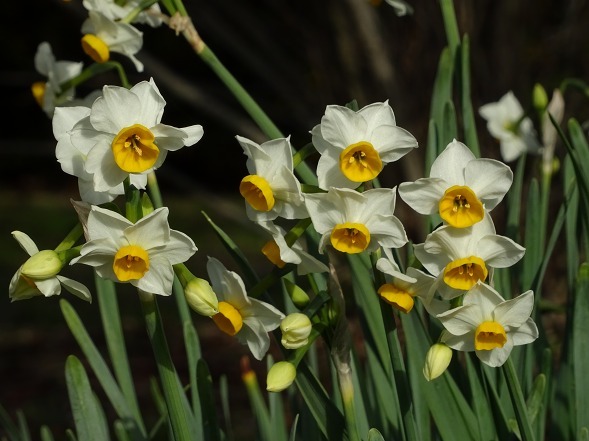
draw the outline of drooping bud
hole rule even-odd
[[[42,250],[30,257],[23,265],[21,270],[21,274],[33,280],[43,280],[54,277],[60,272],[64,264],[61,260],[56,252],[52,250]]]
[[[219,312],[218,301],[217,297],[208,281],[194,276],[186,285],[184,289],[185,298],[191,309],[201,315],[211,317]]]
[[[287,361],[281,361],[274,364],[267,373],[266,389],[271,392],[281,392],[290,386],[293,382],[296,376],[296,369],[295,365]]]
[[[288,349],[296,349],[305,345],[308,343],[308,338],[312,329],[312,324],[308,316],[302,313],[291,313],[283,319],[280,326],[282,333],[282,337],[281,342],[284,347]]]

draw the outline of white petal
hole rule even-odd
[[[150,251],[150,255],[162,255],[173,265],[185,262],[198,250],[191,238],[185,234],[175,230],[170,230],[170,238],[168,242],[160,248]]]
[[[517,297],[503,302],[496,307],[494,311],[494,319],[505,327],[507,326],[516,328],[524,324],[530,316],[532,312],[534,304],[534,299],[533,292],[530,290]]]
[[[357,113],[363,117],[368,122],[367,132],[371,132],[376,128],[382,125],[389,125],[396,126],[395,116],[393,110],[387,101],[374,103],[368,105],[359,110]]]
[[[244,325],[240,331],[236,336],[238,340],[243,344],[247,344],[254,357],[258,360],[262,360],[268,350],[270,345],[270,341],[268,333],[264,329],[262,325],[256,320],[249,320],[244,320]]]
[[[377,214],[372,216],[368,224],[366,225],[370,232],[371,236],[370,250],[377,250],[374,248],[377,244],[383,247],[390,248],[401,248],[409,241],[402,223],[399,219],[394,216],[384,216]]]
[[[133,225],[130,221],[121,215],[111,210],[109,210],[96,206],[92,206],[88,219],[87,229],[91,240],[103,238],[110,238],[115,244],[119,242],[125,229]]]
[[[315,229],[319,234],[323,234],[332,230],[337,224],[342,223],[341,214],[339,208],[335,206],[328,194],[324,193],[316,193],[314,194],[307,194],[305,198],[305,203]]]
[[[169,209],[166,207],[162,207],[155,210],[148,215],[140,219],[133,225],[131,225],[124,229],[124,235],[130,244],[139,245],[146,250],[166,245],[170,238],[170,230],[168,220]]]
[[[478,358],[484,363],[492,367],[499,367],[503,365],[511,353],[513,347],[513,343],[509,338],[505,344],[502,348],[497,348],[490,350],[485,350],[475,351]]]
[[[117,86],[107,85],[103,87],[103,96],[98,98],[93,104],[90,119],[92,125],[96,130],[114,135],[118,134],[120,130],[139,122],[137,119],[137,109],[140,109],[141,104],[139,97],[126,88]]]
[[[132,281],[131,284],[144,291],[154,294],[168,296],[172,294],[173,281],[174,277],[174,272],[170,263],[165,258],[160,258],[158,259],[150,259],[150,268],[141,279]]]
[[[32,239],[26,233],[19,231],[13,231],[11,234],[17,241],[21,247],[29,256],[32,256],[40,251]]]
[[[110,145],[99,142],[90,151],[87,157],[85,165],[86,171],[92,174],[95,191],[110,191],[120,185],[130,174],[119,168],[114,159]]]
[[[475,305],[465,305],[453,309],[437,316],[437,317],[442,323],[445,328],[453,335],[457,336],[466,334],[468,332],[475,330],[484,320],[481,315],[479,308]]]
[[[443,342],[453,349],[466,352],[474,351],[474,340],[475,330],[472,330],[467,333],[457,336],[450,334],[446,332],[444,335]]]
[[[90,292],[86,286],[76,281],[63,276],[58,275],[57,278],[62,285],[67,291],[76,296],[86,301],[91,302],[92,298]]]
[[[397,126],[383,125],[373,130],[371,138],[374,146],[379,153],[380,157],[384,164],[396,161],[418,146],[417,140],[410,132]]]
[[[211,281],[211,285],[219,301],[225,301],[232,304],[236,309],[241,309],[249,305],[249,299],[243,281],[235,272],[227,270],[223,264],[217,259],[209,256],[207,264],[207,272]]]
[[[510,333],[514,346],[527,344],[531,343],[538,338],[539,334],[538,329],[533,319],[529,318],[526,322],[515,330],[512,330]]]
[[[363,117],[347,107],[332,105],[326,107],[326,111],[321,121],[321,132],[324,139],[336,149],[344,149],[354,143],[365,140],[367,127],[367,122]]]
[[[496,268],[501,268],[510,267],[521,259],[525,252],[525,248],[515,242],[507,237],[496,235],[489,235],[479,239],[477,246],[477,255],[485,261],[487,265]]]
[[[471,160],[476,159],[471,150],[464,144],[454,139],[447,146],[433,162],[430,172],[430,177],[435,177],[440,178],[454,185],[464,185],[464,170],[466,166]]]
[[[240,312],[244,318],[249,317],[258,321],[266,332],[270,332],[280,326],[280,323],[285,316],[282,312],[270,304],[250,297],[250,305],[247,306],[240,310]]]
[[[339,167],[339,156],[334,157],[331,152],[322,155],[319,159],[317,167],[318,186],[325,191],[332,187],[339,188],[346,188],[353,189],[358,187],[360,183],[352,181],[345,177]]]
[[[489,285],[480,281],[479,281],[468,291],[467,291],[463,300],[463,305],[472,305],[477,307],[481,311],[480,322],[493,320],[493,313],[496,307],[506,300],[493,288]]]
[[[35,281],[35,284],[41,293],[46,297],[57,295],[61,294],[61,286],[58,279],[55,277],[47,279]]]
[[[421,178],[413,182],[407,182],[399,184],[399,195],[409,206],[420,214],[429,215],[439,212],[439,202],[444,195],[445,191],[449,188],[449,184],[441,178]]]
[[[130,90],[139,100],[140,104],[139,108],[132,110],[137,113],[135,114],[136,120],[146,127],[150,128],[160,123],[166,103],[152,77],[149,81],[142,81],[133,86]]]
[[[512,184],[513,178],[513,173],[510,168],[501,162],[491,159],[475,159],[467,164],[465,171],[465,177],[466,185],[472,189],[480,200],[484,203],[487,210],[491,210],[501,202]]]

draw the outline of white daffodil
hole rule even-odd
[[[376,178],[386,164],[397,160],[419,145],[416,140],[408,131],[397,126],[394,114],[387,100],[383,103],[373,103],[357,111],[339,105],[328,105],[320,123],[311,130],[313,144],[321,156],[316,167],[319,187],[327,191],[330,187],[347,188],[356,188],[362,183]]]
[[[61,84],[79,75],[83,68],[83,62],[63,61],[57,61],[48,42],[41,42],[38,47],[34,59],[35,68],[37,72],[46,77],[47,81],[40,81],[33,84],[31,89],[34,97],[45,113],[50,117],[52,116],[56,106],[62,105],[74,99],[76,89],[72,88],[65,90],[61,90]]]
[[[111,20],[116,21],[123,20],[138,7],[140,7],[141,0],[131,0],[123,2],[112,0],[83,0],[83,6],[89,11],[96,11],[101,13]],[[139,13],[132,23],[139,23],[146,24],[152,27],[159,27],[162,23],[162,17],[161,10],[158,3],[156,3]]]
[[[88,173],[84,168],[88,152],[87,150],[81,150],[72,144],[69,132],[78,121],[90,115],[90,107],[79,107],[62,107],[56,108],[52,121],[53,131],[54,136],[57,141],[56,152],[57,159],[60,164],[63,171],[78,178],[78,186],[81,199],[85,202],[97,205],[114,200],[119,195],[124,193],[123,183],[102,192],[98,192],[94,190],[92,174]],[[133,179],[132,182],[137,188],[144,188],[146,183],[146,178],[141,175],[136,175],[144,179]],[[83,149],[91,146],[88,144],[80,144]]]
[[[414,182],[407,182],[399,185],[399,194],[404,201],[420,214],[430,215],[438,212],[445,223],[458,228],[468,227],[483,219],[485,210],[490,211],[499,204],[511,186],[513,179],[513,173],[508,166],[499,161],[491,159],[477,159],[468,147],[454,139],[435,160],[432,164],[429,177],[419,179]]]
[[[530,316],[534,305],[533,291],[528,291],[513,299],[507,301],[495,290],[487,284],[479,282],[472,287],[464,297],[463,305],[437,316],[448,333],[444,333],[443,343],[456,350],[463,351],[474,351],[479,359],[484,363],[492,367],[497,367],[503,365],[509,356],[514,346],[527,344],[533,342],[538,336],[538,328]]]
[[[375,267],[380,271],[385,274],[386,283],[378,288],[378,293],[383,300],[404,313],[408,313],[413,309],[416,297],[420,299],[428,312],[434,316],[448,309],[447,303],[434,298],[435,292],[437,287],[436,278],[412,267],[408,268],[405,274],[401,272],[396,262],[389,256],[378,259]]]
[[[486,104],[479,108],[479,113],[487,122],[487,128],[490,134],[500,142],[500,148],[501,156],[505,162],[509,162],[513,161],[525,153],[538,153],[540,146],[534,129],[532,120],[524,114],[523,108],[511,90],[497,102]]]
[[[145,185],[148,173],[160,167],[168,152],[177,150],[184,146],[190,146],[199,141],[203,134],[202,125],[195,125],[183,128],[177,128],[160,123],[166,103],[153,80],[137,83],[131,89],[115,86],[104,86],[102,95],[93,104],[89,115],[80,119],[70,131],[70,140],[75,148],[87,156],[83,169],[93,177],[93,187],[95,192],[107,192],[118,186],[130,175],[145,175],[135,181],[141,188]]]
[[[28,235],[19,231],[13,231],[12,235],[30,257],[17,271],[12,278],[9,287],[9,297],[13,301],[26,299],[37,296],[43,296],[48,297],[60,294],[62,285],[69,292],[86,301],[91,301],[91,295],[87,287],[78,282],[63,276],[59,275],[64,263],[56,252],[52,250],[39,251],[38,247]]]
[[[278,217],[289,219],[299,219],[307,216],[300,184],[293,172],[292,150],[289,137],[268,141],[260,145],[244,137],[235,136],[248,159],[246,164],[249,175],[242,179],[239,189],[246,202],[246,211],[249,218],[255,221],[263,221],[272,220]]]
[[[218,299],[218,313],[212,317],[219,329],[231,336],[235,336],[242,344],[246,344],[256,359],[261,360],[269,349],[270,341],[268,333],[279,327],[282,320],[285,317],[283,313],[270,304],[248,297],[244,283],[240,276],[234,272],[227,270],[219,260],[209,256],[207,266],[207,271],[214,291]]]
[[[428,235],[424,243],[414,245],[414,251],[416,256],[423,265],[433,276],[441,278],[445,284],[440,284],[438,288],[441,295],[446,299],[456,297],[470,289],[479,281],[492,280],[492,268],[503,268],[511,266],[521,259],[526,249],[507,237],[497,235],[494,225],[489,213],[485,213],[483,220],[470,227],[462,228],[455,228],[448,225],[439,228]]]
[[[375,251],[380,246],[387,248],[398,248],[404,245],[408,240],[403,225],[393,214],[395,208],[396,188],[391,189],[385,188],[373,189],[360,193],[350,189],[332,188],[326,193],[307,194],[305,199],[308,211],[315,229],[322,236],[319,245],[319,252],[322,254],[328,240],[336,250],[352,254],[359,253],[363,251]]]
[[[79,257],[72,260],[70,264],[80,263],[94,267],[99,276],[118,282],[128,282],[144,292],[162,295],[171,295],[174,275],[172,265],[185,262],[198,250],[191,238],[183,233],[170,229],[168,222],[168,208],[164,207],[157,209],[134,224],[119,214],[96,206],[92,206],[87,221],[88,242],[82,246]]]
[[[82,47],[85,53],[94,61],[98,63],[103,63],[109,61],[111,52],[119,53],[129,58],[134,64],[138,72],[143,72],[143,64],[136,58],[135,54],[141,50],[143,43],[143,33],[130,24],[120,22],[116,22],[100,12],[94,10],[90,10],[88,19],[82,24],[81,31],[83,35],[82,40]]]
[[[285,238],[286,233],[284,229],[270,221],[261,221],[256,223],[273,238],[265,244],[262,249],[262,253],[275,265],[282,269],[288,262],[297,265],[297,274],[302,275],[313,273],[327,272],[329,270],[327,266],[309,253],[303,248],[302,237],[289,246]]]

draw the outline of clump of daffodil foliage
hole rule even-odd
[[[32,93],[52,125],[57,166],[77,180],[79,192],[72,202],[72,216],[78,223],[54,249],[41,250],[24,231],[12,232],[25,253],[8,285],[11,301],[61,295],[62,288],[85,301],[100,300],[97,309],[107,330],[108,355],[98,351],[69,299],[59,298],[63,315],[82,352],[67,357],[66,379],[73,420],[67,439],[198,440],[242,439],[231,428],[232,392],[217,375],[210,376],[208,360],[201,354],[199,329],[213,329],[219,345],[212,349],[240,366],[256,440],[397,440],[587,439],[589,435],[589,388],[584,378],[589,362],[585,342],[589,312],[589,268],[583,261],[588,250],[589,144],[582,126],[573,117],[563,129],[564,91],[571,84],[589,89],[579,80],[564,82],[549,101],[542,85],[535,86],[527,112],[511,91],[474,111],[470,95],[468,35],[448,31],[448,44],[437,74],[430,113],[421,115],[430,128],[425,140],[398,124],[394,96],[371,103],[325,103],[325,110],[308,129],[307,145],[298,145],[279,130],[206,45],[181,1],[83,0],[88,17],[80,24],[83,61],[57,61],[49,42],[40,42],[34,63],[41,80],[32,86]],[[168,104],[142,60],[144,28],[181,35],[255,120],[268,139],[258,142],[232,132],[233,147],[225,149],[208,141],[202,124],[176,127],[163,116]],[[243,218],[260,238],[260,249],[246,251],[205,212],[197,228],[226,246],[229,254],[213,256],[207,242],[192,240],[193,231],[171,229],[171,213],[155,177],[168,155],[182,156],[185,148],[215,150],[229,161],[243,161],[247,173],[234,191],[243,198]],[[145,398],[136,396],[134,373],[127,360],[116,291],[124,283],[137,293],[157,369],[154,373],[158,418],[147,420],[143,411]],[[560,236],[564,237],[568,285],[566,349],[555,359],[542,322],[543,281]],[[171,356],[165,331],[170,322],[182,325],[186,357],[180,362]],[[81,98],[75,88],[111,70],[118,72],[119,84],[107,84]],[[12,439],[26,439],[27,426],[13,426],[7,413],[0,420]],[[399,180],[403,160],[422,164],[423,175]],[[555,178],[565,183],[557,213],[548,205]],[[447,30],[456,25],[452,0],[439,1]],[[404,1],[385,1],[399,17],[414,10]],[[269,261],[261,270],[250,263],[248,252],[262,253]],[[162,317],[159,302],[174,302],[178,315]],[[74,279],[85,270],[95,275],[92,289]],[[126,67],[146,77],[135,84],[128,83]],[[204,268],[190,263],[196,252],[207,256]],[[478,143],[482,130],[487,130],[491,144]],[[246,355],[236,354],[231,339],[237,340]],[[43,439],[54,439],[48,427],[41,428]],[[399,203],[405,203],[409,217],[398,214]],[[101,410],[103,398],[116,415]],[[212,410],[223,407],[223,419]],[[526,159],[537,166],[525,168]]]

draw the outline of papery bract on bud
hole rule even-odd
[[[47,297],[60,294],[62,286],[70,293],[86,301],[91,301],[91,295],[88,289],[83,284],[63,276],[59,275],[64,263],[56,252],[52,250],[39,251],[36,245],[28,235],[19,231],[13,231],[12,235],[30,257],[17,271],[12,278],[9,287],[9,297],[13,301],[26,299],[37,296],[43,296]]]
[[[483,158],[478,160],[468,147],[454,139],[435,160],[432,164],[429,177],[420,179],[411,183],[403,183],[399,185],[399,194],[404,201],[419,213],[429,215],[438,213],[445,223],[458,228],[468,227],[483,219],[485,210],[490,211],[500,203],[511,186],[513,179],[513,174],[510,168],[499,161]]]
[[[393,111],[387,101],[380,103],[373,103],[357,111],[342,106],[328,105],[320,123],[311,130],[313,144],[321,155],[317,167],[317,175],[320,188],[327,190],[331,187],[346,188],[356,188],[363,182],[372,180],[378,176],[386,164],[397,160],[419,145],[416,140],[408,131],[397,126]]]
[[[511,90],[497,102],[486,104],[480,107],[479,113],[487,122],[487,128],[490,134],[500,142],[500,148],[501,156],[505,162],[509,162],[513,161],[525,153],[538,153],[540,146],[534,129],[532,120],[524,114],[523,108]]]
[[[327,193],[307,194],[305,200],[314,228],[322,236],[319,245],[319,252],[322,253],[328,242],[339,251],[353,254],[365,251],[375,251],[380,246],[388,248],[401,248],[408,240],[403,225],[393,214],[395,207],[396,189],[373,189],[360,193],[350,189],[331,188]]]
[[[290,137],[271,140],[262,144],[258,144],[244,137],[238,136],[236,138],[248,159],[246,164],[249,175],[243,178],[240,184],[239,190],[246,202],[246,211],[249,218],[257,222],[273,220],[279,217],[290,219],[299,219],[308,217],[300,184],[294,174]]]
[[[153,294],[171,295],[174,276],[172,265],[185,262],[198,250],[193,241],[186,234],[170,229],[168,222],[168,207],[162,207],[133,223],[117,213],[93,205],[88,216],[87,224],[88,242],[82,246],[79,257],[72,260],[70,264],[80,263],[93,266],[99,276],[118,282],[127,282],[145,292]]]
[[[465,295],[462,306],[455,308],[437,316],[448,333],[444,335],[443,342],[453,349],[463,351],[474,351],[479,359],[488,366],[497,367],[503,365],[509,356],[514,346],[531,343],[539,336],[536,324],[530,316],[534,305],[533,291],[528,291],[510,300],[506,300],[494,289],[486,284],[479,282],[470,290]]]
[[[227,270],[223,264],[217,259],[209,256],[207,264],[207,271],[214,291],[218,299],[219,312],[212,317],[215,323],[222,331],[237,338],[240,343],[247,345],[255,358],[261,360],[269,349],[270,341],[268,333],[279,327],[284,314],[268,303],[249,297],[242,279],[237,273]]]

